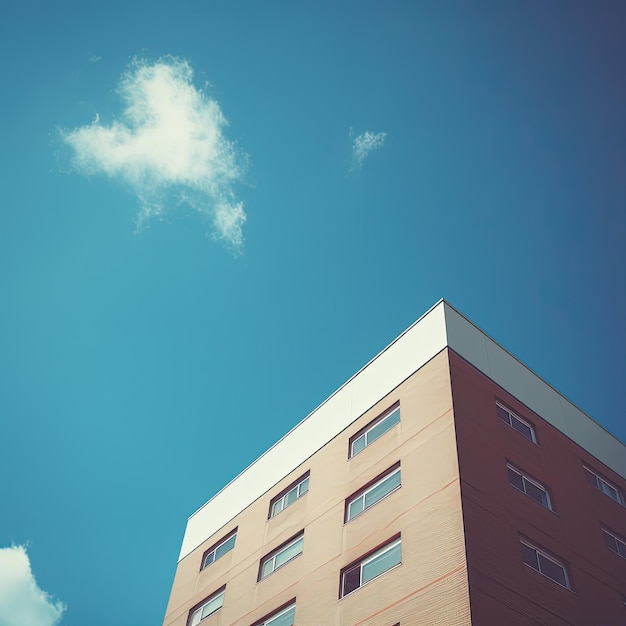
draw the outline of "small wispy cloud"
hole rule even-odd
[[[61,132],[62,141],[72,149],[72,162],[75,169],[84,175],[104,174],[125,184],[136,196],[140,204],[139,227],[150,218],[163,215],[167,210],[184,202],[212,220],[213,236],[239,251],[243,243],[242,227],[246,220],[243,203],[236,198],[233,186],[242,180],[246,158],[224,134],[227,122],[218,103],[194,86],[192,69],[187,61],[168,57],[153,63],[135,60],[122,76],[118,89],[124,105],[119,119],[107,126],[102,124],[99,116],[89,125]]]
[[[360,170],[364,161],[371,152],[383,146],[387,133],[383,132],[373,133],[369,131],[368,131],[354,137],[352,145],[352,160],[351,171]],[[349,134],[351,138],[355,135],[351,127]]]
[[[24,546],[14,546],[0,549],[0,625],[5,626],[54,626],[59,623],[66,609],[65,605],[59,601],[54,601],[49,594],[39,588],[32,572],[29,558]]]
[[[91,63],[98,63],[102,58],[102,56],[98,55],[94,55],[90,57],[89,57],[88,61]]]

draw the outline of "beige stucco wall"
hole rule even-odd
[[[448,356],[445,349],[287,476],[180,561],[163,626],[185,626],[190,607],[226,583],[225,601],[222,609],[202,622],[203,626],[249,625],[295,596],[297,625],[331,626],[365,624],[388,626],[396,623],[461,625],[470,624],[469,600]],[[402,564],[343,599],[338,599],[340,569],[397,533],[402,533]],[[397,461],[402,461],[402,487],[352,521],[344,525],[344,499]],[[401,406],[401,423],[352,459],[347,459],[349,437],[399,399]],[[304,528],[304,553],[262,581],[257,583],[259,558]],[[267,517],[270,499],[305,471],[310,470],[309,493],[269,521]],[[235,527],[239,529],[235,548],[201,573],[199,564],[205,550]]]
[[[446,346],[444,304],[441,300],[346,382],[335,392],[275,444],[215,495],[188,519],[180,552],[179,560],[188,555],[221,527],[307,459],[361,416]]]

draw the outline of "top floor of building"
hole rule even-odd
[[[253,502],[267,492],[387,395],[444,349],[449,348],[531,410],[620,476],[626,478],[626,446],[477,327],[449,304],[442,299],[368,363],[295,427],[190,517],[187,524],[179,559],[183,559]]]

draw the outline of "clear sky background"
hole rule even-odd
[[[442,296],[615,435],[625,441],[624,393],[626,369],[626,5],[621,1],[508,2],[324,1],[306,2],[208,1],[99,3],[7,1],[0,10],[0,64],[3,86],[1,126],[0,285],[0,590],[1,626],[159,626],[163,618],[187,517],[269,447]],[[16,622],[11,602],[29,607],[30,618]],[[29,587],[32,576],[46,597]]]

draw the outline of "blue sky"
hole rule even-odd
[[[244,2],[20,3],[9,0],[0,11],[0,61],[4,85],[1,162],[3,202],[0,206],[0,497],[0,625],[15,626],[11,605],[27,607],[33,626],[158,626],[162,621],[187,517],[309,412],[436,301],[445,298],[620,439],[626,440],[622,393],[626,368],[626,150],[626,10],[622,2],[355,2]]]

